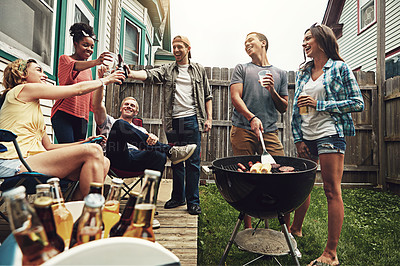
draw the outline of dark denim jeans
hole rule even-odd
[[[147,145],[146,141],[148,137],[148,135],[135,128],[127,122],[121,119],[119,119],[114,123],[107,140],[106,150],[106,154],[110,161],[112,166],[118,169],[127,171],[138,172],[143,171],[146,169],[156,170],[163,173],[166,161],[166,155],[171,147],[169,145],[158,142],[154,145]],[[131,148],[129,150],[127,143],[129,143],[139,148],[139,150]]]
[[[66,113],[62,111],[57,111],[51,119],[52,124],[55,134],[58,143],[70,143],[80,141],[86,139],[87,130],[88,126],[88,122],[85,119],[73,116],[73,115]]]
[[[190,144],[197,144],[197,148],[191,157],[187,160],[176,165],[172,164],[173,176],[173,189],[171,198],[179,202],[186,200],[188,205],[191,204],[199,204],[199,190],[200,168],[200,157],[201,135],[196,115],[188,117],[173,119],[172,125],[173,130],[165,133],[169,143],[180,146]]]

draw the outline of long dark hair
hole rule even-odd
[[[327,56],[333,60],[337,60],[344,61],[339,54],[339,47],[334,33],[331,28],[325,25],[321,25],[316,23],[309,28],[304,33],[310,31],[312,36],[314,37],[317,43]],[[306,63],[306,55],[303,49],[304,59],[305,61],[300,65],[300,69],[303,70],[314,64],[313,63],[313,60]]]

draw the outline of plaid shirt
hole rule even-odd
[[[164,127],[167,132],[172,130],[172,113],[175,100],[176,86],[176,80],[179,73],[178,66],[176,62],[165,64],[157,68],[150,69],[146,69],[147,75],[145,82],[152,83],[164,83],[164,99],[163,97],[164,105]],[[190,62],[189,65],[188,72],[190,76],[193,90],[193,96],[195,101],[196,113],[200,131],[203,131],[205,122],[207,118],[206,107],[206,102],[212,99],[212,93],[204,66],[197,63]]]
[[[337,132],[340,137],[356,135],[353,121],[350,112],[361,112],[364,108],[364,103],[362,95],[353,73],[349,68],[347,64],[342,61],[334,61],[330,58],[323,68],[323,83],[326,93],[326,97],[324,101],[317,101],[316,111],[324,111],[329,112],[332,118],[335,122],[335,127]],[[295,143],[303,140],[303,136],[301,128],[302,121],[297,104],[297,100],[305,85],[309,80],[311,76],[311,66],[305,69],[297,72],[295,85],[296,87],[294,100],[292,122],[291,121],[293,135]]]

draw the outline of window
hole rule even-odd
[[[375,22],[376,22],[376,0],[358,0],[358,26],[359,32],[360,32],[364,30]]]
[[[400,76],[400,53],[386,59],[385,64],[385,75],[386,79],[388,79],[396,76]]]
[[[141,30],[137,26],[133,24],[128,20],[126,20],[125,23],[124,47],[124,60],[126,64],[130,64],[137,65],[139,64],[140,38],[141,33],[140,35]]]
[[[91,25],[90,21],[89,20],[77,5],[75,5],[75,10],[74,23],[79,23],[81,22],[87,24],[87,25]]]
[[[54,29],[56,4],[56,0],[0,0],[0,45],[4,47],[5,51],[17,57],[26,58],[33,58],[49,66],[46,70],[47,72],[51,67],[54,50],[53,46],[54,40]],[[7,47],[17,48],[9,51]]]

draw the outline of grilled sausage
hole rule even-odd
[[[295,170],[294,167],[288,166],[280,166],[278,170],[282,172],[293,172]]]
[[[246,169],[246,167],[241,163],[237,163],[238,167],[241,169],[245,171]]]

